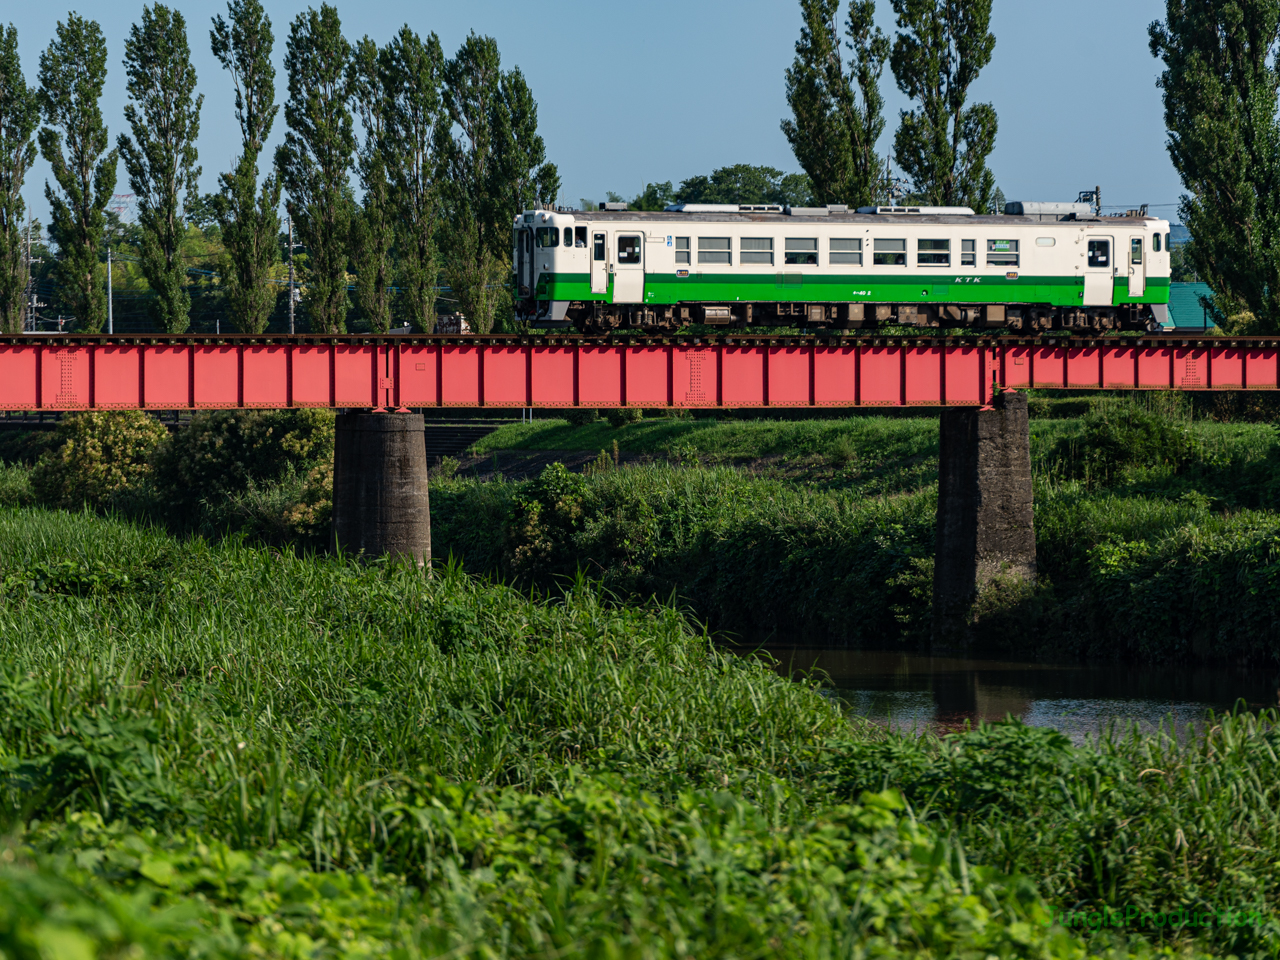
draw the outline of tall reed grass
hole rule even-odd
[[[1177,739],[1117,735],[1082,750],[1054,734],[1009,723],[954,738],[916,740],[849,723],[823,691],[719,651],[672,608],[609,603],[581,581],[548,599],[480,583],[451,567],[426,580],[411,565],[360,565],[225,542],[215,547],[87,514],[0,511],[3,595],[0,610],[0,816],[12,856],[0,852],[0,935],[15,943],[65,936],[104,952],[143,948],[154,953],[534,957],[1033,955],[1141,954],[1162,943],[1177,950],[1274,954],[1280,855],[1280,776],[1275,717],[1230,717]],[[1210,906],[1259,910],[1260,926],[1158,930],[1124,942],[1053,925],[1053,907],[1129,905],[1162,910]]]

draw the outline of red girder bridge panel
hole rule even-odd
[[[588,338],[573,336],[381,336],[311,337],[23,335],[0,337],[0,410],[297,408],[302,407],[385,409],[441,407],[748,407],[967,406],[984,405],[1001,388],[1204,390],[1268,390],[1280,387],[1280,341],[1260,339],[937,337],[759,337]]]

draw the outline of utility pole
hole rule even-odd
[[[32,256],[32,245],[34,229],[33,220],[29,213],[28,227],[26,233],[26,247],[24,260],[27,273],[24,291],[27,316],[23,325],[23,330],[34,332],[36,328],[36,312],[39,306],[45,306],[38,301],[38,294],[32,269],[35,264],[42,262],[42,258],[36,258]]]
[[[25,260],[27,275],[26,279],[25,292],[31,331],[35,331],[35,295],[33,282],[31,248],[32,218],[29,213],[28,227],[26,238],[26,245]],[[27,330],[25,322],[22,329]]]
[[[113,335],[114,331],[113,322],[113,291],[112,268],[112,251],[108,244],[107,256],[108,278],[108,335]]]
[[[294,253],[293,230],[292,218],[290,214],[288,221],[289,265],[289,329],[290,335],[295,335],[295,306],[294,283],[294,262],[293,257]]]

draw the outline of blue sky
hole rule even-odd
[[[630,197],[650,181],[675,181],[733,163],[768,164],[788,171],[798,169],[778,123],[787,113],[783,74],[793,57],[800,26],[798,4],[787,0],[662,0],[626,3],[611,0],[471,0],[467,4],[434,0],[341,0],[337,5],[349,39],[367,34],[382,44],[405,22],[423,35],[435,30],[450,55],[471,30],[496,37],[506,66],[521,66],[539,104],[540,129],[562,176],[561,202],[602,198],[609,189]],[[972,90],[972,98],[993,102],[999,117],[999,133],[990,164],[1010,200],[1074,200],[1079,190],[1101,184],[1106,205],[1153,204],[1152,213],[1172,217],[1182,188],[1168,158],[1158,88],[1159,65],[1147,48],[1147,25],[1164,14],[1159,0],[995,0],[992,25],[997,38],[994,58]],[[218,172],[229,168],[239,142],[230,83],[208,49],[209,20],[225,4],[175,2],[187,18],[204,104],[199,145],[203,190],[213,190]],[[143,4],[82,0],[73,9],[100,22],[108,39],[110,67],[103,107],[113,137],[124,130],[124,37]],[[14,1],[0,17],[17,25],[24,71],[34,82],[39,57],[68,6]],[[289,22],[307,3],[267,1],[277,38],[278,97],[286,95],[282,61]],[[888,121],[880,152],[888,153],[899,110],[907,105],[886,67],[884,82]],[[50,172],[41,160],[28,181],[26,196],[37,217],[48,217],[42,187]],[[893,23],[889,0],[878,0],[881,25],[892,34]],[[273,144],[283,136],[283,114],[273,130]],[[118,191],[129,192],[122,165]]]

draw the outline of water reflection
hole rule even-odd
[[[1275,668],[1217,667],[1160,668],[1117,664],[1052,664],[931,656],[892,651],[861,651],[773,647],[769,649],[783,675],[806,675],[815,670],[825,674],[852,714],[890,723],[897,729],[926,728],[954,729],[979,720],[999,720],[1010,714],[1031,725],[1056,727],[1078,742],[1113,721],[1136,722],[1145,730],[1153,730],[1171,717],[1180,726],[1201,720],[1209,710],[1226,711],[1242,700],[1254,709],[1277,706],[1280,675]]]

